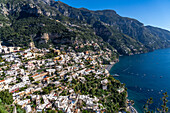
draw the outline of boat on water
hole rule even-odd
[[[116,77],[120,76],[117,74],[112,75],[115,77]]]

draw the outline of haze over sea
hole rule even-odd
[[[154,110],[159,106],[161,106],[162,102],[161,104],[160,98],[162,97],[162,93],[167,92],[168,92],[169,97],[170,97],[170,52],[170,48],[166,49],[163,49],[154,51],[149,53],[131,56],[124,56],[120,57],[120,62],[113,66],[110,72],[113,76],[113,74],[119,74],[120,76],[116,78],[118,79],[123,83],[125,83],[127,88],[128,88],[128,98],[133,100],[135,101],[135,105],[134,106],[138,111],[139,113],[143,113],[143,107],[146,102],[148,98],[153,97],[153,104],[150,108]],[[169,101],[168,104],[169,109],[170,107],[170,103]],[[170,98],[169,98],[168,99],[170,102]]]

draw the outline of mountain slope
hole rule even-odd
[[[142,53],[150,51],[156,49],[169,47],[170,43],[169,40],[170,32],[162,29],[157,29],[153,27],[144,26],[143,24],[138,21],[134,19],[119,16],[115,11],[111,10],[93,11],[83,8],[74,8],[63,3],[59,1],[57,2],[53,0],[0,0],[0,7],[1,15],[0,23],[1,27],[0,31],[1,33],[0,38],[6,45],[23,46],[28,46],[31,41],[33,41],[37,47],[49,47],[49,45],[57,45],[63,43],[72,44],[78,39],[82,42],[88,42],[89,38],[92,42],[94,40],[99,43],[109,43],[108,46],[112,45],[111,46],[118,50],[119,54],[125,54],[125,55]],[[44,34],[49,37],[44,38]]]
[[[166,37],[167,38],[162,37],[163,35],[153,35],[157,32],[153,31],[152,31],[147,27],[146,27],[141,23],[138,21],[134,19],[119,16],[115,11],[111,10],[95,11],[91,11],[83,8],[79,9],[73,8],[61,2],[56,2],[56,3],[52,5],[52,6],[56,8],[64,15],[69,17],[78,19],[84,21],[85,21],[89,24],[93,25],[96,21],[100,21],[104,23],[104,24],[121,33],[125,34],[134,39],[137,41],[141,42],[143,44],[151,51],[155,49],[163,48],[168,47],[170,43],[167,37],[170,37],[169,33]],[[164,31],[160,29],[160,31],[162,34],[166,33]],[[101,37],[104,38],[106,37]]]

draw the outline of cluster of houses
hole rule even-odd
[[[16,51],[9,50],[8,53],[1,45],[0,48],[4,53],[0,59],[0,92],[7,89],[13,96],[13,103],[21,106],[25,109],[27,113],[32,112],[41,112],[49,108],[54,109],[62,110],[63,112],[72,113],[79,113],[83,109],[91,110],[96,112],[100,112],[104,110],[103,104],[98,103],[99,99],[97,97],[93,97],[93,98],[88,95],[80,95],[75,93],[74,89],[64,83],[62,80],[66,80],[71,83],[74,78],[82,82],[86,82],[86,78],[81,75],[87,75],[91,73],[95,73],[96,80],[101,77],[98,75],[109,76],[109,73],[100,62],[100,56],[103,54],[97,54],[92,51],[89,51],[77,53],[71,50],[72,51],[63,52],[59,50],[53,49],[55,56],[53,57],[47,58],[46,55],[51,54],[51,50],[47,49],[34,49],[36,50],[30,48],[22,51],[20,51],[18,47]],[[54,85],[55,89],[50,90],[48,94],[38,93],[36,92],[43,92],[44,89],[48,87],[49,83],[50,84]],[[104,79],[100,82],[103,86],[103,90],[107,90],[107,86],[108,80]],[[64,96],[60,94],[64,91],[69,91],[69,95]],[[92,67],[89,67],[86,63],[87,60]],[[80,109],[78,106],[83,104],[84,102],[84,106]],[[94,68],[98,66],[100,68]],[[33,108],[33,103],[35,105]]]
[[[0,40],[0,54],[5,54],[15,52],[20,51],[20,47],[12,47],[2,46],[1,44],[2,42]]]

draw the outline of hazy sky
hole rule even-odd
[[[98,10],[107,9],[111,9],[115,10],[118,14],[125,17],[129,17],[134,18],[138,20],[146,25],[151,25],[157,27],[163,28],[169,30],[170,30],[170,0],[59,0],[69,5],[74,7],[79,8],[83,7],[92,10]]]

